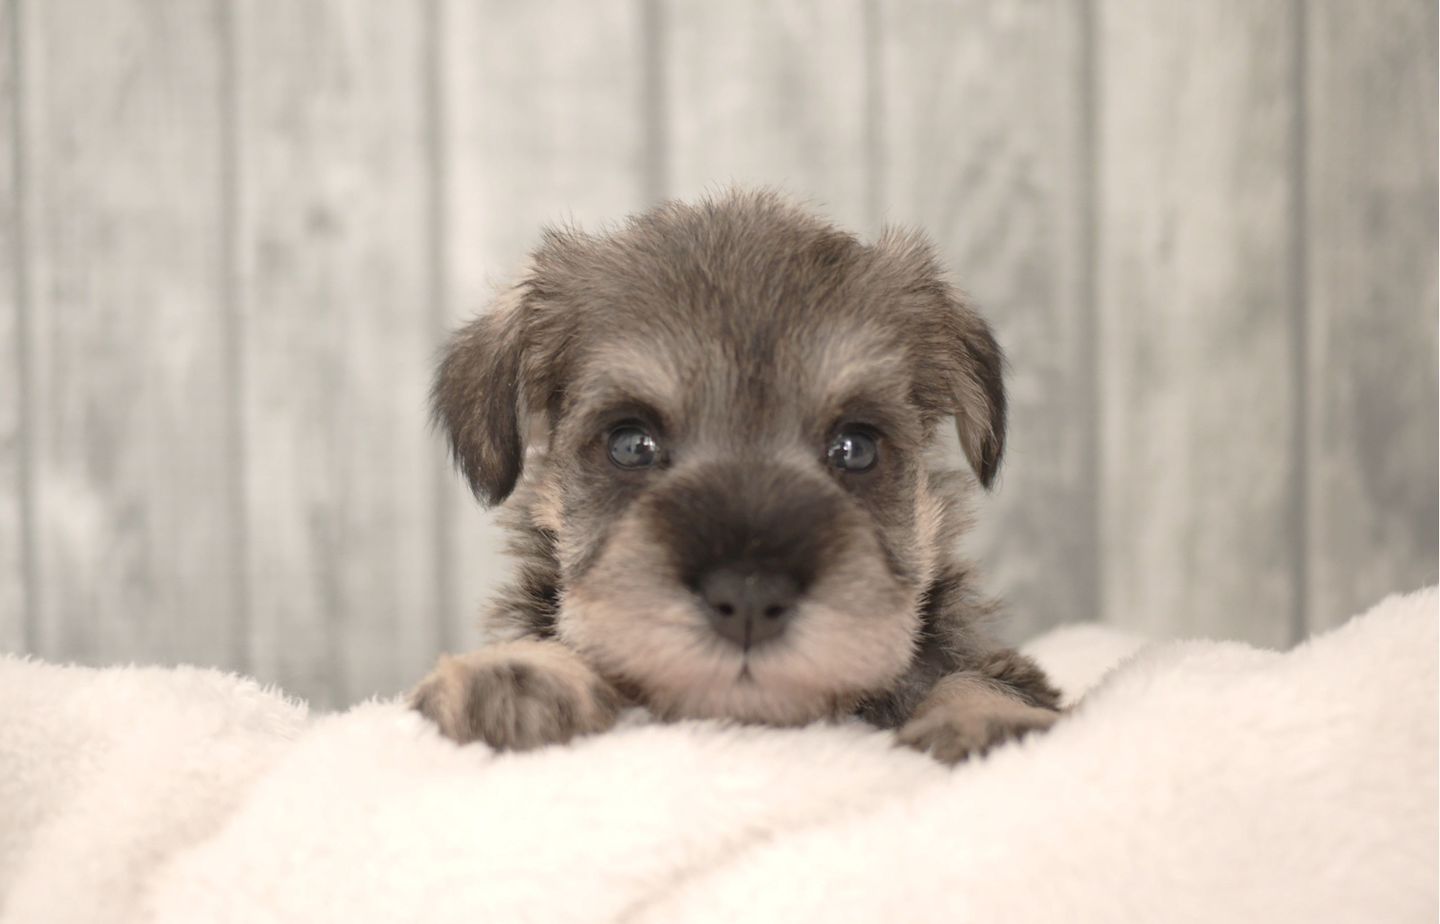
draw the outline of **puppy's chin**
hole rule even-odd
[[[638,692],[650,709],[663,718],[721,718],[776,725],[796,725],[849,712],[862,695],[886,690],[909,665],[918,639],[917,595],[890,575],[876,542],[857,542],[829,566],[806,595],[782,635],[747,652],[713,632],[695,595],[669,576],[664,562],[643,552],[655,544],[636,540],[633,524],[622,524],[591,571],[567,590],[558,621],[559,635],[602,673]]]

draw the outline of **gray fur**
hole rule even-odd
[[[990,485],[1003,457],[1006,416],[1001,354],[986,323],[944,279],[930,246],[917,234],[891,231],[867,244],[767,192],[736,192],[694,204],[666,203],[601,236],[569,229],[547,231],[524,275],[492,311],[457,333],[437,373],[433,405],[458,465],[483,501],[505,504],[520,574],[491,610],[491,625],[503,638],[539,639],[573,654],[600,682],[560,687],[608,696],[619,689],[663,718],[714,717],[788,725],[853,712],[882,727],[902,726],[900,740],[950,762],[1046,722],[1059,698],[1032,661],[988,643],[978,625],[996,606],[973,589],[970,569],[953,555],[970,484]],[[461,735],[513,746],[515,718],[493,714],[525,707],[526,745],[606,726],[536,721],[534,689],[549,689],[530,669],[506,673],[485,657],[485,683],[456,682],[454,658],[416,692],[416,708],[433,717],[484,715]],[[754,651],[714,637],[695,590],[707,568],[736,564],[788,570],[807,590],[780,639]],[[605,435],[624,421],[640,421],[659,437],[664,464],[640,471],[619,470],[606,458]],[[868,427],[879,439],[880,461],[870,473],[839,473],[825,463],[825,446],[842,424]],[[975,476],[929,470],[924,453],[941,421],[953,419]],[[568,701],[551,707],[591,716],[608,712]]]

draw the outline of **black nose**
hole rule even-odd
[[[733,567],[724,567],[709,572],[700,581],[699,592],[707,607],[710,621],[716,632],[746,649],[778,636],[783,630],[794,610],[799,591],[796,581],[784,574]]]

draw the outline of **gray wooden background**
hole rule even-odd
[[[248,671],[326,705],[405,688],[441,649],[475,643],[474,610],[503,574],[496,533],[450,472],[427,425],[423,393],[442,332],[482,306],[547,220],[599,221],[736,180],[781,183],[863,231],[896,220],[925,226],[993,321],[1013,363],[1009,465],[970,545],[1012,607],[1015,638],[1066,620],[1097,618],[1161,635],[1228,635],[1279,647],[1339,621],[1383,594],[1435,580],[1437,551],[1436,6],[1425,0],[714,0],[104,0],[0,0],[0,648],[86,662],[197,662]]]

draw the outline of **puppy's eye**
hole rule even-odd
[[[657,441],[649,431],[640,425],[628,424],[615,429],[609,434],[608,447],[609,457],[619,468],[636,469],[650,467],[659,460],[659,450]]]
[[[853,429],[847,429],[839,433],[832,441],[827,451],[827,460],[831,466],[838,470],[853,473],[864,472],[873,467],[877,460],[878,448],[874,437],[864,431]]]

